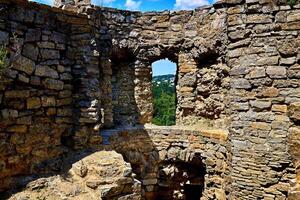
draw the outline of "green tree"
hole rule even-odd
[[[158,125],[164,125],[166,126],[175,125],[176,117],[176,97],[174,84],[169,81],[165,81],[163,80],[168,80],[169,77],[160,77],[162,78],[154,81],[153,82],[153,88],[154,108],[154,112],[153,119],[152,123]]]

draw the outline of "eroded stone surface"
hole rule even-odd
[[[82,200],[90,199],[93,200],[117,199],[130,200],[137,200],[141,199],[141,191],[140,182],[134,179],[132,173],[132,169],[129,163],[126,163],[121,155],[113,151],[100,151],[87,156],[73,164],[70,170],[66,174],[54,176],[47,178],[41,178],[28,183],[25,190],[10,197],[9,200],[16,200],[20,199],[29,200],[38,199],[61,200],[73,199]]]

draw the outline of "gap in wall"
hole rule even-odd
[[[176,124],[176,104],[177,100],[176,99],[177,65],[169,60],[167,59],[162,59],[152,63],[152,84],[153,106],[153,111],[154,109],[152,123],[156,125],[163,126],[171,126]]]

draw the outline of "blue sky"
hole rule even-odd
[[[214,0],[92,0],[93,4],[101,6],[102,5],[108,7],[112,7],[122,9],[132,10],[149,11],[173,10],[182,9],[186,10],[193,9],[200,6],[210,4],[214,2]],[[45,4],[52,5],[53,0],[30,0]]]
[[[165,60],[160,60],[155,62],[152,64],[152,68],[153,76],[162,75],[170,74],[174,74],[175,76],[176,72],[176,69],[177,67],[175,63],[173,63],[167,59],[163,59]]]
[[[120,9],[132,10],[147,11],[151,11],[174,10],[189,10],[203,5],[207,5],[212,3],[216,0],[92,0],[92,3],[96,5],[108,7],[112,7]],[[152,64],[153,70],[153,76],[168,74],[176,74],[176,64],[171,62],[167,60],[161,60],[156,62]],[[31,0],[41,3],[45,4],[52,5],[53,0]]]

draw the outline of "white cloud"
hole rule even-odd
[[[142,2],[141,1],[127,0],[126,1],[125,5],[126,9],[131,10],[139,10],[139,8]]]
[[[176,0],[175,7],[174,5],[175,9],[186,10],[190,10],[200,6],[206,5],[210,5],[209,4],[208,0]]]

